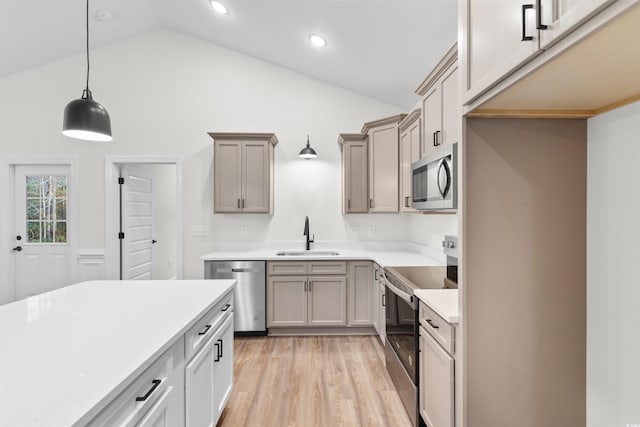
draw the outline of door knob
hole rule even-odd
[[[13,251],[17,251],[18,252],[22,251],[22,247],[21,246],[17,246],[13,248]]]

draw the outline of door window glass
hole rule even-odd
[[[28,243],[67,243],[67,176],[38,175],[36,176],[26,176],[26,234]]]

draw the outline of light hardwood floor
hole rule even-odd
[[[384,365],[383,349],[376,336],[310,336],[306,337],[275,337],[235,338],[235,384],[231,397],[218,423],[218,427],[253,426],[286,426],[290,427],[325,426],[394,426],[411,427],[411,422],[396,392]]]

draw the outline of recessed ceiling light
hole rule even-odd
[[[210,3],[211,6],[217,13],[225,15],[228,14],[228,9],[224,4],[219,1],[213,0],[211,0]]]
[[[311,34],[309,37],[309,40],[314,46],[319,47],[325,47],[327,43],[325,39],[320,36],[315,34]]]

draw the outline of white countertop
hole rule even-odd
[[[413,292],[419,299],[427,305],[446,321],[449,323],[456,324],[459,320],[459,314],[458,289],[418,289]]]
[[[312,247],[312,252],[332,250],[338,252],[338,256],[314,256],[310,255],[298,256],[279,256],[275,254],[280,251],[304,251],[303,245],[292,246],[280,245],[268,245],[230,250],[221,250],[210,253],[201,257],[203,261],[257,260],[275,261],[298,260],[371,260],[384,267],[389,266],[429,266],[444,265],[444,258],[437,259],[440,254],[441,250],[429,256],[405,246],[397,245],[361,247],[348,247],[338,244],[319,244]]]
[[[236,284],[233,280],[170,281],[98,281],[81,283],[5,305],[0,307],[0,426],[19,427],[84,425],[124,389],[126,385],[144,370],[204,314],[217,303],[224,294]]]

